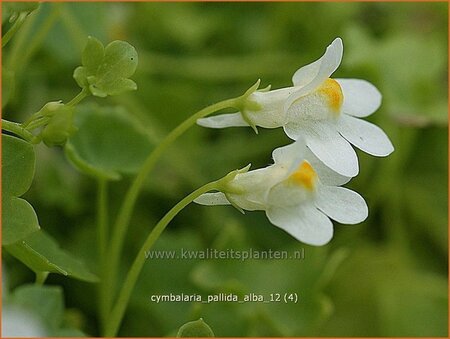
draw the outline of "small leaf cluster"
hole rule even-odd
[[[73,75],[76,81],[80,87],[87,90],[93,95],[99,97],[105,97],[109,95],[116,95],[129,90],[136,90],[137,86],[135,82],[128,78],[135,73],[138,62],[138,56],[135,48],[125,41],[114,41],[110,43],[105,47],[100,41],[93,37],[89,37],[87,44],[82,53],[82,65],[76,68]]]
[[[122,173],[134,173],[142,163],[151,147],[148,137],[140,126],[139,122],[122,109],[113,107],[86,106],[78,109],[77,104],[89,94],[100,97],[118,94],[127,90],[136,89],[136,84],[128,78],[134,73],[138,60],[136,50],[125,41],[113,41],[105,47],[97,39],[90,37],[82,56],[82,65],[75,70],[74,76],[83,91],[70,102],[66,104],[61,101],[52,101],[47,103],[22,124],[13,124],[31,138],[25,140],[2,132],[2,152],[3,178],[2,203],[3,209],[2,218],[3,230],[2,245],[8,253],[18,259],[35,272],[37,277],[45,277],[49,273],[55,273],[89,282],[97,282],[97,276],[90,272],[83,263],[61,248],[54,239],[40,228],[38,218],[32,205],[20,197],[29,190],[34,178],[36,157],[33,145],[42,141],[48,146],[64,146],[67,157],[75,167],[86,174],[99,178],[112,179],[119,179]],[[35,9],[32,5],[25,3],[10,7],[10,11],[26,12]],[[31,133],[38,129],[39,133]]]

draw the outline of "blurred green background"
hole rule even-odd
[[[241,94],[260,77],[263,87],[269,84],[274,88],[290,86],[294,71],[321,56],[326,46],[338,35],[344,40],[344,62],[333,76],[365,79],[375,84],[383,94],[383,106],[370,120],[380,125],[390,137],[396,149],[388,158],[375,158],[359,152],[361,174],[347,185],[364,196],[369,206],[369,218],[358,226],[335,225],[335,238],[325,247],[305,246],[270,224],[263,212],[249,212],[244,216],[231,207],[204,207],[192,204],[174,220],[157,243],[156,249],[199,249],[212,248],[305,250],[305,260],[268,261],[152,260],[147,263],[134,293],[120,332],[124,336],[172,336],[183,323],[203,317],[218,336],[448,336],[448,269],[447,196],[448,179],[447,58],[448,3],[44,3],[29,19],[28,33],[15,38],[2,53],[6,72],[15,71],[14,90],[4,89],[3,98],[10,100],[2,112],[5,118],[20,122],[51,100],[69,100],[79,91],[71,75],[89,34],[106,43],[115,39],[126,40],[136,47],[139,54],[139,66],[133,79],[138,83],[138,91],[103,100],[87,99],[103,105],[121,105],[140,120],[154,144],[187,117],[206,105]],[[290,142],[281,130],[261,130],[258,136],[245,127],[214,131],[195,126],[171,147],[149,179],[137,205],[123,258],[122,274],[128,268],[145,235],[163,214],[190,191],[249,163],[255,168],[271,164],[271,150]],[[42,227],[57,238],[62,247],[86,261],[96,272],[95,222],[96,181],[77,173],[68,163],[60,149],[38,146],[37,175],[27,198],[36,209]],[[299,304],[154,304],[148,298],[153,294],[186,293],[212,294],[221,292],[264,293],[298,292]],[[66,305],[66,320],[92,336],[98,335],[94,286],[52,274],[46,284],[63,285]],[[33,281],[33,274],[15,259],[4,255],[10,288]],[[110,186],[112,218],[130,181],[126,178]]]

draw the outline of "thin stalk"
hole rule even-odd
[[[10,40],[23,24],[28,14],[27,12],[22,12],[16,20],[13,25],[5,34],[2,38],[2,48],[6,46]]]
[[[107,323],[104,334],[105,337],[114,337],[116,336],[135,285],[146,260],[146,252],[150,250],[161,234],[174,217],[189,204],[202,194],[218,188],[218,181],[214,181],[203,186],[191,193],[173,207],[156,225],[146,239],[143,245],[139,251],[130,269],[127,274],[125,281],[121,289],[116,303],[113,308]]]
[[[51,11],[42,24],[32,35],[32,39],[27,44],[26,48],[23,46],[26,41],[26,37],[31,29],[32,21],[30,20],[26,23],[30,25],[25,29],[20,32],[25,34],[19,38],[11,53],[9,68],[15,71],[22,70],[24,69],[23,65],[24,66],[37,50],[42,43],[53,26],[57,20],[59,16],[59,9],[62,4],[54,3],[53,2]],[[37,14],[33,14],[33,18],[35,18]],[[20,55],[21,52],[24,55]],[[26,53],[22,52],[26,51]]]
[[[36,272],[35,286],[36,285],[40,286],[44,285],[45,282],[49,274],[49,272]]]
[[[59,10],[61,5],[56,3],[51,5],[53,6],[52,10],[43,23],[40,27],[36,34],[33,34],[31,42],[29,43],[22,61],[23,64],[26,64],[31,57],[32,57],[39,47],[44,41],[47,35],[59,17]]]
[[[106,252],[106,247],[108,236],[108,227],[107,229],[108,221],[108,203],[107,199],[108,195],[108,185],[107,181],[103,179],[98,179],[97,202],[97,216],[98,236],[99,252],[99,256],[100,262],[104,261],[105,256]]]
[[[86,38],[88,34],[86,32],[76,16],[74,16],[70,8],[69,9],[65,3],[61,10],[61,22],[65,27],[72,40],[75,44],[77,48],[82,49],[86,42]]]
[[[143,186],[148,175],[152,170],[160,157],[173,142],[187,130],[196,123],[198,119],[225,108],[235,107],[242,98],[238,97],[219,102],[203,109],[191,116],[179,125],[167,135],[165,139],[159,144],[147,158],[126,194],[125,198],[121,206],[114,228],[108,252],[107,273],[108,286],[110,289],[108,292],[109,299],[107,303],[110,309],[114,297],[118,268],[125,236],[127,231],[132,213],[138,196]]]
[[[7,61],[6,66],[8,68],[15,71],[16,69],[17,63],[21,53],[23,53],[24,45],[31,29],[35,21],[39,11],[39,9],[29,15],[29,19],[25,23],[22,28],[17,34],[13,42],[10,53],[8,53]]]
[[[74,106],[76,105],[89,95],[89,93],[88,89],[84,88],[83,88],[78,95],[77,95],[70,101],[65,105],[70,106]]]
[[[36,129],[45,125],[50,121],[50,117],[38,117],[37,119],[32,121],[25,126],[26,130],[30,131]]]
[[[108,311],[105,304],[106,297],[104,292],[108,289],[104,288],[106,283],[105,278],[105,272],[106,252],[108,237],[108,182],[103,179],[98,179],[97,202],[97,219],[98,253],[98,263],[101,279],[98,287],[99,303],[99,317],[102,324],[105,322]]]
[[[15,134],[16,135],[29,142],[33,142],[34,136],[32,133],[22,127],[21,124],[2,119],[1,121],[2,125],[2,130],[4,130]]]

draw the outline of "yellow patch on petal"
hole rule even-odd
[[[299,166],[296,171],[289,176],[288,181],[294,184],[302,186],[311,191],[314,191],[315,185],[317,178],[317,174],[309,162],[303,161]]]
[[[322,85],[318,88],[318,92],[325,96],[332,111],[338,115],[342,106],[343,102],[343,95],[342,90],[338,82],[333,79],[329,78],[324,81]]]

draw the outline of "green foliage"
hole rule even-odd
[[[65,313],[62,287],[56,286],[47,286],[23,285],[15,290],[8,300],[8,304],[16,306],[30,312],[34,315],[38,316],[48,332],[48,337],[70,337],[77,336],[84,337],[85,335],[80,331],[72,328],[65,320]]]
[[[16,20],[19,14],[22,13],[30,13],[37,9],[39,6],[39,2],[35,1],[31,2],[27,2],[25,1],[23,2],[8,2],[2,3],[2,23],[6,20],[8,20],[12,21]]]
[[[12,136],[2,134],[2,208],[2,245],[8,245],[16,242],[39,230],[39,223],[35,212],[32,206],[26,201],[20,197],[30,188],[34,176],[35,162],[35,153],[32,145],[22,140]]]
[[[189,322],[181,326],[178,331],[177,336],[178,337],[195,337],[199,338],[208,337],[214,337],[214,334],[212,330],[208,325],[201,317],[199,320]]]
[[[389,337],[424,335],[432,337],[446,336],[447,308],[447,283],[446,278],[408,265],[403,254],[399,250],[381,246],[371,246],[364,248],[357,245],[354,255],[344,263],[334,278],[334,284],[329,288],[335,299],[335,317],[331,317],[324,327],[324,336],[342,336],[346,334],[353,336],[359,335],[366,336],[372,335],[377,336],[385,335]],[[352,293],[348,293],[349,286],[365,286],[365,288],[353,289]],[[358,320],[355,324],[355,313]],[[414,294],[414,299],[409,297]]]
[[[11,71],[6,68],[2,68],[2,107],[6,106],[10,99],[13,95],[14,91],[14,72]]]
[[[73,115],[78,130],[68,141],[64,151],[77,168],[96,178],[114,179],[134,173],[153,146],[180,122],[204,106],[238,94],[261,77],[263,87],[270,83],[274,89],[291,85],[291,75],[300,66],[318,58],[331,40],[339,35],[344,40],[344,59],[335,77],[362,78],[374,83],[383,95],[382,108],[370,118],[385,129],[397,150],[388,158],[379,160],[360,154],[361,175],[351,181],[350,187],[361,193],[369,204],[370,216],[364,223],[350,227],[335,226],[335,239],[325,248],[306,247],[304,261],[244,262],[201,260],[147,260],[119,335],[123,336],[175,336],[180,324],[203,317],[219,336],[444,336],[448,333],[448,264],[448,156],[447,73],[448,3],[326,2],[302,3],[81,3],[42,3],[3,50],[3,116],[20,122],[51,98],[69,99],[75,92],[73,80],[68,79],[90,34],[104,41],[116,39],[132,41],[139,51],[139,67],[134,78],[140,89],[131,95],[115,96],[98,104],[125,108],[78,107]],[[199,185],[252,162],[252,169],[269,164],[272,148],[289,143],[282,131],[259,129],[259,136],[240,128],[214,131],[194,127],[164,154],[147,183],[132,220],[120,271],[125,273],[151,227],[179,198]],[[67,159],[58,148],[46,149],[36,146],[40,172],[26,198],[39,212],[39,220],[57,241],[96,270],[97,244],[94,209],[96,189],[93,181],[67,166]],[[222,248],[295,250],[300,244],[269,224],[262,212],[243,215],[232,208],[190,206],[175,219],[155,245],[158,250]],[[129,80],[136,61],[118,57],[134,54],[131,46],[116,42],[109,54],[99,41],[90,37],[75,77],[80,87],[99,97],[135,87]],[[148,297],[153,294],[184,293],[208,294],[225,291],[270,293],[276,289],[295,289],[302,298],[297,305],[247,304],[150,303]],[[97,286],[67,280],[63,283],[69,309],[77,309],[83,320],[70,327],[87,329],[91,335],[100,335],[95,303]],[[115,216],[129,180],[109,184],[111,217]],[[13,287],[31,281],[28,268],[5,261]],[[59,329],[50,335],[80,335],[73,330]],[[3,32],[7,32],[9,16],[3,9]],[[127,64],[128,74],[116,70],[122,62]],[[61,277],[50,275],[49,283],[60,283]],[[3,169],[3,191],[9,182]],[[3,142],[3,166],[7,147]],[[36,288],[36,294],[49,295]],[[3,222],[4,237],[8,226]],[[3,214],[9,213],[3,203]],[[349,249],[345,257],[341,249]]]
[[[56,273],[73,278],[89,282],[97,282],[98,278],[87,269],[82,263],[60,248],[54,239],[43,231],[36,232],[16,243],[6,246],[6,250],[15,257],[21,261],[36,273],[45,272]]]
[[[136,173],[151,150],[152,145],[145,131],[138,120],[121,107],[101,107],[93,105],[89,105],[77,109],[75,123],[78,130],[69,140],[65,147],[65,153],[74,166],[86,174],[96,177],[116,180],[120,178],[122,174],[129,174]]]
[[[138,63],[138,56],[136,50],[128,43],[124,41],[114,41],[110,43],[105,47],[100,41],[90,36],[82,55],[82,66],[76,68],[73,75],[76,81],[81,88],[87,88],[94,96],[103,97],[110,95],[116,95],[126,91],[136,90],[137,86],[135,82],[128,78],[134,74]]]

